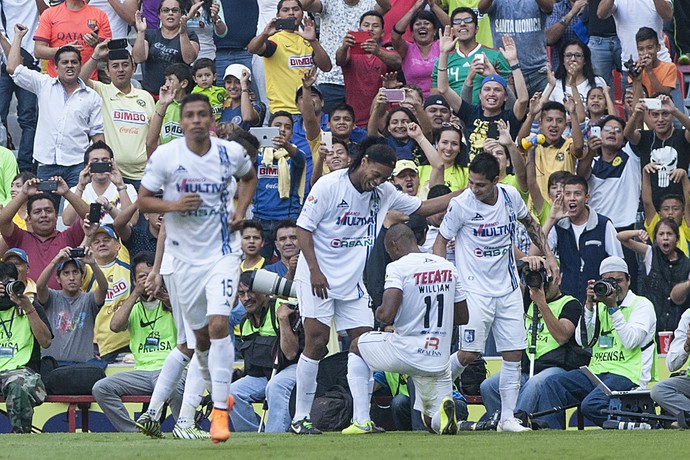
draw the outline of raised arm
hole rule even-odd
[[[522,120],[526,113],[529,100],[529,95],[522,71],[519,66],[518,53],[513,38],[507,35],[502,36],[503,46],[500,50],[506,60],[511,67],[517,98],[513,108],[513,113],[518,120]]]
[[[408,10],[393,27],[391,34],[392,43],[395,49],[403,60],[405,58],[408,48],[407,42],[403,36],[412,18],[424,4],[426,0],[417,0],[413,7]]]
[[[510,125],[503,120],[498,120],[497,124],[499,133],[498,143],[506,149],[510,157],[511,163],[518,187],[521,192],[529,192],[525,161],[518,149],[510,134]]]
[[[643,240],[648,240],[648,235],[646,231],[642,230],[626,230],[617,233],[617,239],[620,241],[622,245],[632,250],[639,255],[644,257],[649,247],[648,245],[640,241],[635,241],[634,238],[637,237]]]
[[[296,30],[295,33],[299,35],[311,44],[313,51],[313,62],[319,69],[325,72],[329,72],[332,68],[332,63],[326,51],[322,47],[316,36],[315,24],[313,20],[307,17],[304,17],[303,22],[304,30]]]
[[[317,118],[313,108],[312,104],[304,104],[306,111],[302,112],[303,124],[307,141],[315,140],[321,131],[320,122]],[[312,88],[316,80],[318,70],[313,66],[309,71],[305,72],[302,77],[303,101],[311,101]]]
[[[555,258],[550,248],[547,243],[547,240],[541,226],[537,220],[528,212],[524,218],[520,220],[526,228],[533,245],[537,247],[545,257],[544,268],[545,266],[547,272],[554,280],[559,276],[559,268]]]
[[[193,18],[197,13],[203,4],[203,2],[196,3],[192,3],[192,5],[187,13],[181,16],[179,27],[179,32],[180,52],[183,62],[190,65],[195,61],[198,55],[200,47],[199,42],[191,40],[187,32],[187,24],[189,17]]]
[[[381,131],[381,126],[383,122],[388,104],[387,98],[380,88],[377,95],[372,102],[372,106],[370,111],[370,115],[367,127],[369,136],[379,136]]]
[[[641,140],[641,134],[640,129],[642,128],[644,117],[647,107],[643,101],[638,101],[634,107],[633,113],[624,129],[624,135],[631,145],[638,145]]]
[[[134,289],[128,297],[120,305],[113,315],[109,325],[110,330],[115,333],[122,332],[128,329],[129,321],[129,317],[134,306],[142,295],[144,294],[144,290],[143,283],[136,283]]]
[[[14,27],[15,36],[8,53],[5,49],[7,42],[3,37],[3,50],[7,56],[6,70],[11,75],[15,73],[17,67],[22,64],[21,49],[21,44],[24,37],[28,33],[28,28],[21,24],[16,24]],[[36,46],[43,42],[38,41]]]
[[[135,42],[132,48],[132,56],[135,63],[140,64],[146,61],[148,57],[149,47],[148,43],[145,38],[145,33],[147,29],[146,19],[142,15],[140,10],[135,12],[135,23],[136,37]]]
[[[47,286],[49,281],[52,276],[55,276],[55,272],[56,266],[60,263],[70,259],[70,248],[67,247],[60,250],[53,260],[47,264],[36,281],[37,295],[38,300],[43,306],[47,302],[49,295],[49,290]]]
[[[657,213],[656,207],[653,202],[651,183],[649,174],[650,168],[654,168],[654,165],[651,163],[644,166],[642,170],[641,189],[641,199],[643,204],[643,208],[645,216],[645,225],[650,225]],[[686,197],[686,202],[688,201]]]
[[[564,105],[571,118],[571,134],[573,141],[570,148],[570,153],[574,158],[579,159],[583,157],[584,147],[584,140],[580,124],[577,120],[576,107],[575,102],[572,96],[567,96],[566,100]]]
[[[448,58],[450,53],[454,52],[458,39],[452,37],[451,26],[445,26],[443,35],[440,39],[439,44],[440,54],[437,63],[437,85],[438,93],[444,96],[452,110],[457,113],[461,107],[462,101],[461,97],[454,91],[450,87],[448,79]]]

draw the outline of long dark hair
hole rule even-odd
[[[572,39],[564,44],[559,51],[559,65],[554,74],[554,76],[557,80],[561,80],[564,93],[566,82],[567,72],[565,68],[565,60],[564,56],[567,46],[576,45],[582,50],[584,63],[583,69],[582,71],[590,85],[592,87],[596,86],[595,76],[591,62],[591,52],[587,45],[585,45],[580,39]]]
[[[413,122],[418,124],[418,120],[411,110],[404,107],[398,106],[389,112],[386,117],[384,129],[384,135],[390,135],[390,132],[388,130],[388,126],[393,115],[398,112],[403,112],[408,115],[408,118]]]
[[[457,129],[452,126],[443,126],[439,131],[437,139],[440,140],[440,137],[443,132],[453,132],[459,135],[460,149],[454,160],[454,167],[468,167],[467,160],[465,153],[465,145],[463,142],[463,134],[462,129]]]

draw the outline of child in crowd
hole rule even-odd
[[[259,222],[254,220],[245,220],[240,231],[241,235],[241,245],[244,257],[240,265],[241,272],[259,269],[263,268],[266,263],[266,259],[260,255],[260,251],[263,246],[264,241],[263,234],[263,228]]]
[[[671,62],[664,62],[660,60],[657,55],[661,48],[657,33],[654,29],[647,27],[641,27],[635,35],[636,44],[639,57],[636,66],[641,75],[641,81],[648,94],[653,95],[663,94],[668,95],[676,88],[677,72],[675,64]]]
[[[231,64],[225,69],[224,78],[224,83],[226,94],[226,98],[223,104],[222,111],[219,122],[231,122],[237,124],[243,129],[247,130],[253,126],[260,126],[262,121],[265,117],[266,109],[265,105],[259,101],[252,102],[251,85],[251,74],[249,69],[245,66],[241,64]]]
[[[310,185],[313,186],[320,177],[330,172],[348,167],[351,161],[347,145],[344,141],[334,138],[332,142],[332,149],[328,150],[326,144],[322,142],[318,152],[318,157],[314,163],[312,173]]]
[[[214,85],[216,78],[216,71],[214,62],[210,59],[206,58],[200,58],[193,64],[192,69],[193,78],[196,85],[192,91],[193,94],[198,93],[206,95],[209,99],[215,118],[217,124],[220,120],[223,109],[224,103],[227,97],[227,93],[225,89]]]
[[[179,125],[180,117],[180,104],[183,98],[192,92],[194,84],[190,67],[185,64],[177,63],[169,66],[165,69],[165,84],[160,89],[159,98],[154,115],[150,123],[146,143],[148,156],[152,153],[159,144],[164,144],[176,138],[183,137],[183,133]]]

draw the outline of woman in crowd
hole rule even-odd
[[[187,18],[183,3],[179,0],[163,0],[158,8],[160,23],[160,28],[153,30],[147,30],[146,20],[142,17],[140,10],[135,13],[135,26],[137,33],[136,40],[133,46],[132,53],[135,63],[142,64],[142,87],[157,97],[161,86],[165,83],[164,71],[170,64],[177,63],[193,64],[199,52],[199,40],[196,33],[187,31]],[[196,7],[195,14],[199,7]]]
[[[25,171],[16,175],[13,179],[11,184],[10,195],[13,200],[21,190],[24,183],[28,180],[36,177],[32,172]],[[22,229],[29,231],[31,230],[30,225],[26,224],[27,212],[27,204],[25,201],[15,215],[12,222]]]
[[[220,38],[225,37],[228,31],[224,20],[222,2],[215,0],[193,0],[187,16],[187,31],[196,33],[199,41],[199,51],[196,59],[205,58],[215,60],[216,54],[216,49],[214,41],[214,34]],[[224,69],[218,69],[221,73]]]
[[[559,51],[559,65],[554,75],[556,79],[555,86],[548,100],[564,103],[565,98],[565,94],[573,96],[572,86],[576,87],[579,94],[584,96],[583,105],[587,103],[586,96],[591,88],[597,86],[601,87],[606,86],[605,80],[599,76],[595,76],[591,61],[591,53],[588,47],[579,40],[575,39],[566,43]]]

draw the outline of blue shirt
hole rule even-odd
[[[225,36],[221,38],[214,34],[213,38],[216,45],[217,51],[226,50],[243,50],[254,37],[256,34],[256,28],[259,16],[259,9],[257,0],[220,0],[223,8],[224,20],[227,27],[227,32]],[[226,69],[218,69],[218,74],[222,73]],[[241,11],[241,15],[236,13]]]
[[[264,270],[266,270],[270,272],[275,273],[280,276],[283,277],[288,273],[288,267],[281,261],[283,260],[279,260],[279,261],[273,264],[264,267]]]
[[[303,151],[298,149],[295,157],[287,159],[290,170],[290,194],[288,198],[281,199],[278,190],[278,162],[274,161],[271,166],[262,165],[263,149],[257,156],[256,162],[257,174],[257,186],[253,201],[255,217],[262,220],[275,221],[290,218],[296,219],[300,213],[301,207],[299,196],[299,185],[302,172],[305,167],[306,157]]]
[[[242,118],[241,105],[239,105],[235,108],[228,107],[223,109],[219,122],[229,122],[237,124],[244,130],[249,130],[252,126],[249,122],[244,122]],[[260,126],[263,119],[264,119],[266,111],[266,106],[261,102],[256,102],[252,104],[259,116],[259,120],[255,126]]]

